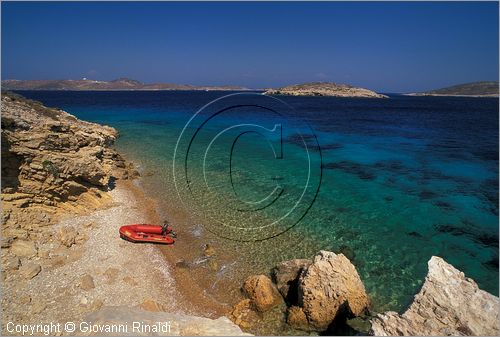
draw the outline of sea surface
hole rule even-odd
[[[253,271],[266,271],[279,261],[290,258],[311,257],[319,248],[344,253],[356,265],[376,310],[402,310],[419,290],[427,272],[427,262],[433,254],[440,256],[477,282],[482,289],[498,295],[499,273],[498,163],[499,149],[498,98],[480,98],[417,97],[390,95],[390,99],[364,99],[320,97],[279,97],[280,101],[260,95],[235,95],[216,101],[231,92],[177,91],[119,91],[101,92],[21,91],[22,95],[65,110],[82,119],[112,126],[120,131],[117,148],[138,163],[150,193],[163,202],[186,208],[193,214],[193,233],[209,232],[245,266]],[[228,268],[234,265],[227,261],[228,272],[223,277],[241,278],[249,273]]]

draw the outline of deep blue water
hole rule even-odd
[[[293,108],[292,114],[309,124],[312,129],[287,127],[296,124],[280,121],[280,117],[255,108],[243,107],[219,115],[203,126],[193,146],[206,145],[218,131],[232,125],[258,121],[269,129],[282,122],[283,140],[282,148],[287,161],[277,161],[270,153],[270,146],[255,133],[246,134],[235,144],[235,153],[232,159],[233,185],[223,186],[228,160],[227,144],[232,135],[224,135],[208,154],[212,160],[207,164],[208,180],[216,185],[206,189],[198,188],[193,203],[200,203],[207,223],[218,217],[229,223],[252,227],[279,216],[294,203],[306,175],[303,139],[310,144],[316,135],[321,151],[311,146],[313,173],[310,194],[318,180],[318,165],[322,165],[320,190],[313,205],[293,231],[302,235],[317,248],[343,252],[353,260],[375,304],[384,309],[400,309],[419,288],[427,270],[426,263],[432,255],[441,256],[475,280],[482,288],[498,296],[498,243],[499,239],[498,204],[498,98],[482,98],[410,97],[391,94],[391,99],[356,99],[317,97],[280,97]],[[138,160],[145,171],[152,170],[159,173],[157,191],[172,189],[171,166],[177,138],[186,123],[200,107],[228,92],[84,92],[22,91],[23,95],[63,109],[83,119],[110,125],[118,129],[121,135],[116,146]],[[270,186],[275,186],[277,181],[282,181],[284,201],[275,203],[276,209],[267,208],[264,216],[248,213],[239,217],[223,206],[230,192],[244,199],[259,200],[268,195]],[[190,159],[198,169],[205,150],[193,150]],[[194,186],[203,186],[203,176],[191,176]],[[281,256],[270,259],[298,257],[286,250]],[[276,241],[268,240],[270,246],[277,246]],[[297,134],[297,130],[305,136],[302,140]]]

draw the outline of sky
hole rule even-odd
[[[313,81],[329,81],[365,87],[381,92],[410,92],[481,80],[499,80],[499,31],[498,2],[391,2],[377,3],[355,2],[222,2],[215,3],[177,2],[2,2],[1,45],[2,79],[81,79],[112,80],[123,76],[147,83],[159,82],[200,85],[241,85],[253,88],[266,88]]]

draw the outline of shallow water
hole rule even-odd
[[[439,255],[477,281],[482,288],[498,296],[498,98],[478,98],[411,97],[392,95],[390,99],[347,99],[320,97],[290,97],[280,98],[293,108],[286,111],[287,117],[254,107],[233,108],[212,118],[196,133],[200,124],[188,127],[187,134],[196,134],[185,163],[189,164],[186,172],[181,164],[179,177],[188,172],[191,194],[183,180],[179,178],[182,204],[173,183],[173,166],[174,150],[181,130],[199,108],[228,92],[188,92],[20,92],[25,96],[68,111],[83,119],[110,125],[118,129],[121,135],[116,146],[140,164],[147,189],[164,203],[175,203],[192,211],[192,224],[186,227],[194,236],[229,237],[233,240],[219,238],[219,244],[233,253],[236,266],[225,260],[223,274],[240,282],[241,277],[250,273],[266,271],[278,261],[290,258],[311,256],[319,249],[343,252],[357,267],[377,310],[401,310],[419,289],[427,270],[426,263],[432,255]],[[239,124],[257,123],[267,128],[269,144],[256,132],[245,133],[234,145],[234,156],[229,156],[235,133],[224,133],[207,152],[207,145],[222,129]],[[281,194],[276,201],[260,210],[256,201],[266,198],[277,185]],[[299,201],[302,190],[306,195],[295,213],[270,227],[260,228],[284,216]],[[282,109],[282,104],[257,97],[248,100]],[[277,237],[255,243],[242,243],[233,239],[258,239],[273,235]],[[227,101],[203,110],[209,115],[218,111]],[[270,147],[283,151],[283,159],[277,161]],[[180,141],[178,152],[185,155],[187,143]],[[205,150],[208,159],[205,163],[206,180],[201,172]],[[282,135],[268,130],[280,124]],[[302,214],[306,214],[297,225],[294,221]],[[322,151],[316,147],[314,135]]]

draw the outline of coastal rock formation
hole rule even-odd
[[[126,326],[126,331],[115,333],[120,335],[163,336],[179,335],[184,336],[250,336],[250,334],[243,333],[239,327],[225,317],[215,319],[163,312],[157,312],[145,311],[137,308],[117,307],[104,307],[98,311],[90,314],[84,320],[93,324],[104,327],[109,326]],[[141,329],[133,330],[133,322],[141,322],[141,326],[145,328],[141,332]],[[146,328],[154,326],[159,328],[154,331]],[[102,335],[102,332],[97,331],[93,335]],[[158,321],[164,324],[159,326]]]
[[[301,96],[323,96],[346,97],[378,98],[388,98],[388,96],[377,93],[368,89],[355,87],[345,84],[340,84],[328,82],[312,82],[302,84],[292,85],[276,89],[267,90],[264,94],[269,95],[278,95]]]
[[[412,304],[402,315],[395,312],[388,312],[378,315],[372,319],[371,334],[384,336],[392,335],[499,335],[499,298],[479,289],[476,283],[471,279],[465,277],[463,273],[456,269],[441,258],[433,256],[428,263],[429,270],[421,291],[416,295]]]
[[[281,301],[281,297],[279,293],[272,282],[267,276],[263,275],[259,275],[255,276],[249,276],[244,283],[242,288],[244,292],[247,296],[254,304],[256,309],[261,312],[265,312],[269,310],[275,306]]]
[[[308,259],[295,259],[293,260],[285,261],[279,264],[272,270],[272,274],[273,280],[284,299],[289,303],[294,304],[297,300],[298,284],[298,280],[300,275],[303,270],[308,268],[312,261]]]
[[[310,266],[301,273],[298,284],[298,306],[289,310],[288,323],[303,330],[326,331],[338,315],[346,316],[358,316],[364,313],[369,303],[368,297],[363,284],[354,266],[344,255],[325,251],[320,251]]]
[[[2,93],[2,130],[1,134],[2,148],[2,202],[3,206],[2,233],[6,243],[15,239],[29,240],[34,228],[42,228],[52,223],[57,217],[59,211],[84,211],[100,206],[106,199],[105,192],[112,187],[115,179],[126,178],[133,169],[129,167],[118,153],[111,147],[117,136],[117,131],[113,128],[79,120],[66,112],[56,109],[48,108],[39,103],[11,93]],[[69,247],[75,242],[76,232],[70,229],[61,229],[60,237],[64,244]],[[13,251],[23,255],[33,255],[37,252],[18,243]]]

